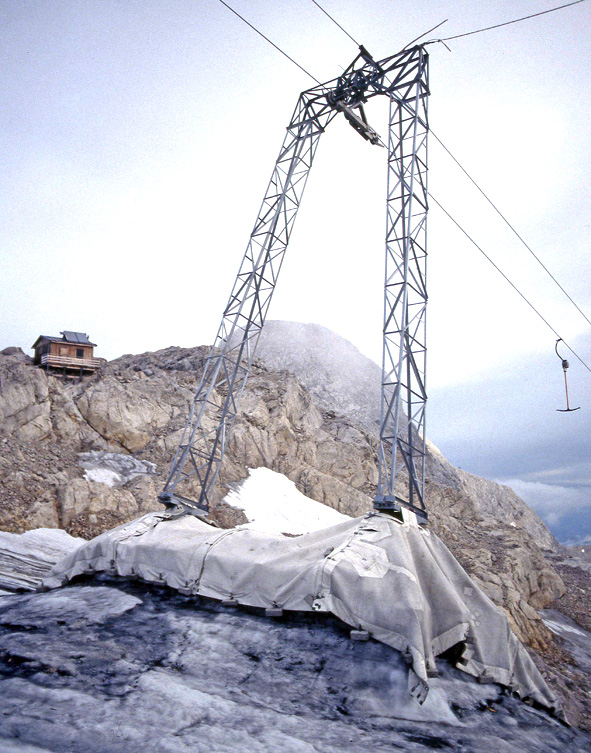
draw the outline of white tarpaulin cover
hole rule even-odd
[[[172,520],[166,513],[154,513],[100,535],[61,560],[43,581],[45,587],[56,588],[82,573],[105,571],[167,585],[178,590],[220,600],[234,599],[241,605],[299,611],[328,611],[351,627],[368,631],[372,637],[400,651],[410,660],[410,690],[420,702],[428,695],[428,675],[436,669],[435,658],[457,644],[467,644],[458,668],[485,681],[494,681],[556,712],[557,701],[519,641],[510,630],[506,618],[474,583],[436,535],[416,525],[411,514],[404,524],[382,514],[371,513],[316,532],[294,537],[242,529],[219,530],[188,514]]]

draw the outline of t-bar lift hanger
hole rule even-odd
[[[558,338],[555,345],[555,351],[557,355],[561,360],[564,373],[564,377],[566,398],[566,409],[555,409],[559,412],[572,412],[580,409],[580,407],[574,408],[570,408],[569,404],[569,400],[567,378],[567,371],[569,367],[569,363],[568,360],[562,358],[558,351],[558,343],[562,341],[562,338]]]

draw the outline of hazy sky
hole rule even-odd
[[[299,92],[314,83],[216,0],[7,0],[0,4],[2,177],[0,188],[0,252],[2,256],[0,346],[20,345],[26,352],[38,335],[83,330],[98,344],[97,355],[109,358],[175,345],[211,343]],[[587,517],[583,532],[591,534],[590,492],[591,374],[569,355],[572,403],[583,407],[576,414],[555,413],[564,403],[562,371],[554,352],[555,337],[434,205],[429,216],[429,436],[453,462],[480,474],[508,480],[558,528],[575,509]],[[431,127],[493,199],[588,315],[591,310],[588,258],[591,217],[587,185],[591,150],[591,107],[587,96],[591,66],[591,1],[525,22],[450,42],[431,46]],[[365,142],[339,118],[323,136],[270,313],[273,318],[317,322],[342,334],[368,355],[379,361],[385,216],[385,151]],[[526,294],[565,339],[591,364],[591,329],[432,138],[430,150],[430,190]],[[425,30],[448,18],[435,35],[447,37],[553,7],[559,0],[366,0],[325,0],[324,7],[378,59],[393,54]],[[355,45],[308,0],[232,0],[232,5],[322,82],[334,77],[357,55]],[[373,99],[366,111],[371,123],[383,136],[386,132],[384,104]]]

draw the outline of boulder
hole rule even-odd
[[[109,376],[91,386],[81,394],[77,401],[77,406],[80,413],[92,428],[105,439],[110,442],[115,442],[130,452],[135,452],[144,448],[170,420],[173,412],[160,402],[158,392],[149,380],[128,383],[123,385],[114,378]]]
[[[51,434],[50,403],[47,377],[42,371],[34,368],[19,356],[11,352],[14,348],[6,348],[0,356],[0,430],[3,435],[16,437],[21,442],[37,442],[48,438]]]
[[[58,492],[58,507],[60,527],[68,529],[77,517],[87,514],[92,522],[92,516],[107,511],[115,514],[124,519],[128,519],[138,514],[139,506],[133,494],[125,489],[112,489],[105,484],[87,481],[78,477],[59,487]]]

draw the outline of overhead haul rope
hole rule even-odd
[[[591,320],[579,306],[528,244],[495,204],[461,164],[436,134],[430,128],[430,133],[458,166],[466,176],[498,214],[530,253],[558,287],[591,326]]]
[[[515,19],[479,29],[445,38],[441,38],[428,41],[424,44],[444,43],[453,40],[514,24],[556,11],[585,2],[587,0],[573,0],[573,1],[556,7]],[[349,32],[330,15],[316,0],[311,1],[324,13],[358,46],[359,45]],[[446,23],[446,19],[422,34],[403,47],[404,50],[420,39]]]
[[[219,1],[252,29],[270,44],[295,65],[318,84],[322,83],[317,79],[279,47],[248,21],[235,10],[227,3],[223,0]]]
[[[495,204],[461,164],[431,128],[430,133],[447,153],[507,225],[567,298],[591,326],[591,320],[579,306],[542,261]],[[487,29],[496,28],[547,13],[583,2],[583,0],[576,0],[565,5],[501,24]],[[334,22],[354,43],[358,44],[342,25],[337,22],[316,0],[311,1]],[[421,38],[446,22],[442,22],[408,43],[405,48],[409,47]],[[459,37],[451,37],[446,39],[437,41],[446,41]],[[473,34],[478,32],[469,32]]]
[[[317,0],[311,0],[341,31],[359,47],[361,46],[344,27],[335,20],[320,4]],[[417,37],[407,44],[403,49],[409,48],[412,44],[441,26],[448,21],[446,19],[428,30]]]
[[[403,49],[406,49],[420,39],[433,31],[441,26],[449,20],[445,18],[445,20],[436,25],[420,35],[407,44]]]
[[[312,1],[332,22],[348,36],[354,43],[359,47],[360,45],[346,30],[346,29],[333,18],[316,0],[312,0]]]
[[[585,362],[561,336],[517,287],[485,252],[444,208],[430,192],[430,196],[435,202],[449,218],[485,257],[533,310],[552,332],[563,341],[564,345],[568,348],[587,370],[591,372],[591,368]],[[320,82],[267,37],[238,13],[224,0],[219,1],[251,28],[268,42],[276,49],[316,82],[320,85]],[[534,256],[535,255],[519,235],[485,194],[454,157],[435,134],[433,134],[436,139],[457,163],[479,190],[518,236]],[[547,13],[585,1],[586,0],[575,0],[575,2],[526,17],[502,24],[497,26],[501,26],[516,22],[528,18]],[[538,258],[538,260],[571,301],[589,322],[586,316],[579,308],[546,268]],[[337,25],[357,44],[353,38],[314,0],[311,0]],[[488,28],[498,28],[496,26]],[[478,32],[469,32],[471,34]],[[461,37],[466,35],[457,35]],[[438,26],[442,25],[442,21]],[[486,29],[477,31],[485,31]],[[440,41],[448,41],[447,39]]]
[[[507,276],[491,258],[476,242],[468,233],[451,215],[429,191],[430,197],[439,207],[444,213],[468,239],[483,255],[527,304],[556,336],[563,341],[564,344],[590,373],[591,369],[587,364],[561,336],[557,331],[519,289]]]
[[[473,184],[487,201],[499,215],[553,281],[584,318],[591,326],[591,320],[579,306],[528,244],[479,185],[476,182],[436,134],[430,128],[430,133],[437,141]],[[578,0],[562,6],[492,27],[487,27],[490,29],[510,24],[540,15],[583,2],[583,0]],[[311,1],[321,10],[356,44],[356,40],[315,0]],[[413,40],[404,47],[407,48],[419,39],[445,23],[447,21],[443,21],[439,24]],[[451,37],[440,41],[445,41],[459,37]],[[469,32],[472,34],[477,32]]]
[[[539,16],[551,13],[586,1],[587,0],[573,0],[575,1],[549,9],[512,20],[487,27],[460,34],[445,38],[432,40],[424,44],[432,44],[438,42],[445,42],[495,29],[530,19]]]

